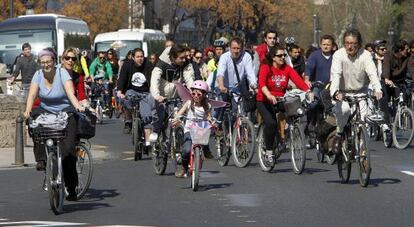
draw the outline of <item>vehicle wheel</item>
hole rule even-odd
[[[103,110],[101,105],[98,105],[97,108],[97,120],[101,125],[103,122]]]
[[[217,135],[216,140],[219,140],[219,143],[216,142],[217,158],[218,164],[223,167],[228,165],[228,163],[230,159],[231,154],[230,147],[230,140],[228,132],[228,130],[224,126],[222,127],[223,133],[222,131],[223,135],[222,136],[218,136]],[[217,148],[219,145],[219,149]],[[220,152],[218,152],[219,150],[220,148]]]
[[[201,158],[200,150],[200,146],[199,148],[198,146],[194,148],[194,156],[191,164],[192,168],[191,186],[193,191],[197,191],[198,189],[199,183],[199,179],[200,161],[200,156]]]
[[[395,146],[399,149],[404,149],[410,145],[414,135],[414,129],[413,125],[414,115],[412,111],[406,107],[402,107],[399,116],[395,116],[395,118],[394,122],[392,126],[393,141]]]
[[[133,128],[134,136],[134,142],[135,140],[134,147],[134,161],[137,161],[142,159],[143,145],[143,135],[142,137],[143,132],[143,128],[141,124],[140,120],[135,120],[135,124],[136,128]]]
[[[316,146],[316,154],[318,162],[321,163],[325,162],[325,153],[321,150],[323,149],[320,144],[319,140],[317,140],[316,143],[315,148]]]
[[[291,148],[291,155],[294,173],[296,174],[300,174],[302,173],[305,166],[306,158],[306,151],[304,139],[304,135],[299,126],[299,125],[295,124],[293,128],[293,131],[290,139],[291,141],[291,145],[290,150]]]
[[[259,163],[261,167],[264,172],[268,172],[272,171],[276,163],[276,160],[274,156],[272,162],[270,162],[267,160],[266,159],[266,154],[264,138],[263,133],[264,129],[263,125],[259,127],[257,138],[257,150],[259,161]]]
[[[92,155],[89,149],[85,145],[81,143],[76,146],[77,156],[77,162],[76,166],[78,177],[78,186],[76,187],[77,199],[81,199],[89,188],[92,179],[93,171],[93,160]]]
[[[108,118],[111,119],[112,119],[114,110],[112,105],[110,102],[108,105]]]
[[[355,142],[358,146],[358,152],[359,156],[358,160],[359,172],[360,184],[362,187],[366,187],[369,183],[371,170],[370,161],[370,152],[367,143],[367,132],[365,128],[363,127],[359,127],[358,132],[357,138]]]
[[[336,156],[336,161],[338,169],[338,173],[341,180],[341,183],[348,183],[350,177],[351,171],[351,162],[348,157],[348,161],[346,161],[343,155],[345,155],[343,153],[349,154],[348,153],[348,140],[346,136],[342,144],[342,149],[341,154],[337,155]]]
[[[249,164],[253,157],[255,145],[255,132],[254,127],[250,120],[246,118],[240,118],[240,124],[238,128],[234,128],[233,133],[232,144],[231,148],[234,162],[237,167],[244,168]]]
[[[166,144],[164,139],[162,133],[161,133],[158,138],[157,142],[155,142],[152,146],[152,154],[153,166],[156,174],[159,175],[163,175],[165,172],[167,166],[167,162],[168,156],[166,152]]]
[[[50,205],[53,212],[57,215],[57,214],[61,214],[63,211],[63,206],[65,193],[64,192],[64,188],[63,176],[61,176],[61,184],[57,184],[59,168],[58,165],[58,160],[56,154],[57,153],[50,152],[49,157],[48,155],[46,170],[47,188],[49,200]]]
[[[392,134],[390,130],[386,130],[388,131],[384,131],[382,132],[383,136],[382,135],[384,145],[386,148],[390,148],[392,145],[393,138],[392,140]]]

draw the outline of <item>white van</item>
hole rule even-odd
[[[160,55],[164,49],[164,45],[166,38],[165,34],[159,30],[147,29],[136,29],[132,30],[128,29],[121,29],[115,32],[100,33],[96,36],[94,42],[94,50],[95,54],[101,51],[106,51],[111,48],[114,48],[118,52],[118,56],[121,60],[127,55],[128,51],[132,50],[136,48],[140,48],[144,50],[145,57],[147,57],[151,54],[156,53]]]
[[[22,45],[27,42],[32,46],[32,53],[36,55],[39,51],[47,47],[51,47],[54,48],[59,56],[63,53],[64,49],[68,47],[76,47],[82,50],[91,50],[91,42],[89,29],[86,22],[78,18],[67,17],[62,15],[52,14],[37,14],[33,15],[26,15],[15,18],[8,19],[0,23],[0,63],[6,64],[9,72],[10,72],[15,59],[22,51]]]

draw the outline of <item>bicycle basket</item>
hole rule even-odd
[[[296,96],[294,97],[286,97],[284,104],[285,112],[287,116],[295,116],[299,115],[298,110],[298,109],[302,108],[302,104],[300,99],[301,98]]]
[[[95,136],[95,129],[97,117],[91,113],[83,114],[84,113],[79,113],[77,117],[77,136],[80,138],[85,139],[89,139]]]
[[[210,124],[206,121],[201,121],[203,122],[194,122],[189,125],[190,137],[191,135],[192,142],[193,144],[206,145],[209,143],[210,134],[211,130]]]
[[[61,130],[59,130],[42,126],[39,126],[35,128],[31,128],[32,132],[31,135],[33,136],[33,140],[36,142],[42,142],[48,139],[62,139],[66,137],[66,131],[65,129]]]

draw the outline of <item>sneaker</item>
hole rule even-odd
[[[182,166],[181,167],[177,167],[177,169],[175,173],[176,178],[186,178],[188,177],[187,172]]]
[[[266,154],[265,155],[266,159],[269,163],[273,163],[274,162],[274,158],[273,151],[271,150],[266,150]]]
[[[342,145],[342,135],[340,134],[336,134],[333,142],[334,147],[332,149],[333,154],[338,155],[340,154]]]
[[[37,162],[36,166],[36,170],[39,171],[45,171],[46,169],[46,162],[44,161],[40,161],[38,162]]]
[[[132,123],[128,122],[126,122],[124,126],[123,133],[126,134],[130,134],[132,129]]]
[[[214,157],[211,152],[208,146],[209,145],[207,145],[203,147],[204,157],[207,159],[213,159]]]

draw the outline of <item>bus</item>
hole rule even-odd
[[[115,32],[100,33],[96,36],[94,42],[94,49],[95,57],[98,52],[102,51],[106,51],[111,48],[113,48],[118,52],[118,57],[122,60],[127,55],[128,51],[136,48],[140,48],[144,50],[145,57],[147,57],[151,54],[156,53],[160,55],[164,49],[164,45],[166,38],[165,34],[162,31],[150,29],[121,29]]]
[[[35,56],[41,50],[47,47],[51,47],[55,49],[58,56],[61,56],[65,48],[70,47],[75,47],[81,50],[91,50],[91,45],[90,32],[87,23],[79,18],[67,17],[62,15],[52,14],[36,14],[34,15],[26,15],[15,18],[8,19],[0,23],[0,63],[6,64],[8,72],[11,73],[15,59],[22,53],[22,48],[23,43],[30,43],[32,48],[32,52]]]

